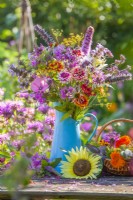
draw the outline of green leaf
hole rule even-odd
[[[55,106],[54,108],[59,111],[62,112],[66,112],[66,107],[64,106]]]
[[[60,158],[56,158],[55,160],[50,163],[50,166],[54,168],[59,164],[62,159]]]
[[[63,115],[60,121],[62,121],[70,117],[73,112],[73,110],[69,110],[68,112]]]
[[[111,85],[106,83],[105,85],[110,88],[114,90],[116,89]]]
[[[48,166],[48,162],[46,160],[42,160],[41,162],[42,168],[46,168],[44,167]]]
[[[10,154],[6,152],[0,152],[0,157],[6,158],[10,158]]]

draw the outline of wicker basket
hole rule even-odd
[[[112,167],[111,162],[110,164],[110,159],[104,159],[104,167],[106,171],[110,173],[115,175],[126,176],[132,175],[130,172],[129,162],[126,162],[125,166],[120,168],[116,168]],[[98,133],[96,137],[96,141],[98,142],[99,138],[100,137],[102,132],[104,131],[107,126],[113,123],[120,122],[126,122],[133,123],[133,120],[122,118],[118,119],[116,119],[109,122],[102,126]]]

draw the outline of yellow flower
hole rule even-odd
[[[88,151],[86,150],[88,149],[81,147],[79,150],[76,146],[76,150],[72,149],[72,150],[68,152],[70,154],[65,156],[67,160],[68,161],[61,161],[61,171],[64,177],[67,178],[76,178],[78,179],[87,178],[85,179],[89,178],[94,179],[100,174],[102,170],[101,157],[98,155],[94,155],[92,152]]]
[[[63,63],[55,60],[54,60],[50,62],[49,62],[48,66],[48,70],[51,71],[56,72],[60,72],[64,67]]]
[[[110,144],[107,142],[102,139],[103,140],[100,140],[99,144],[102,146],[108,146]]]
[[[107,107],[110,112],[116,112],[118,109],[118,107],[116,103],[114,102],[112,103],[110,103]]]
[[[80,41],[81,42],[83,38],[83,34],[77,35],[79,34],[75,35],[72,33],[71,33],[69,38],[64,38],[62,44],[64,44],[66,46],[71,46],[80,45]]]

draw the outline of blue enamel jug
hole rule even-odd
[[[62,150],[69,151],[73,148],[75,149],[76,147],[80,148],[81,144],[80,133],[80,124],[83,119],[82,119],[79,121],[77,121],[72,118],[68,118],[62,121],[61,122],[61,118],[65,114],[56,110],[56,118],[55,123],[54,134],[53,139],[51,152],[50,161],[52,161],[57,158],[61,158],[64,162],[66,160],[65,156],[65,152]],[[89,143],[95,134],[98,124],[98,122],[97,117],[90,113],[86,113],[84,117],[88,117],[86,116],[92,117],[95,121],[95,127],[93,131],[88,140]],[[56,171],[60,173],[60,163],[55,169]]]

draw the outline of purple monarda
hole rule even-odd
[[[89,54],[91,50],[92,40],[94,32],[94,28],[92,26],[88,27],[88,28],[85,35],[82,45],[82,53],[83,51],[85,55]]]

